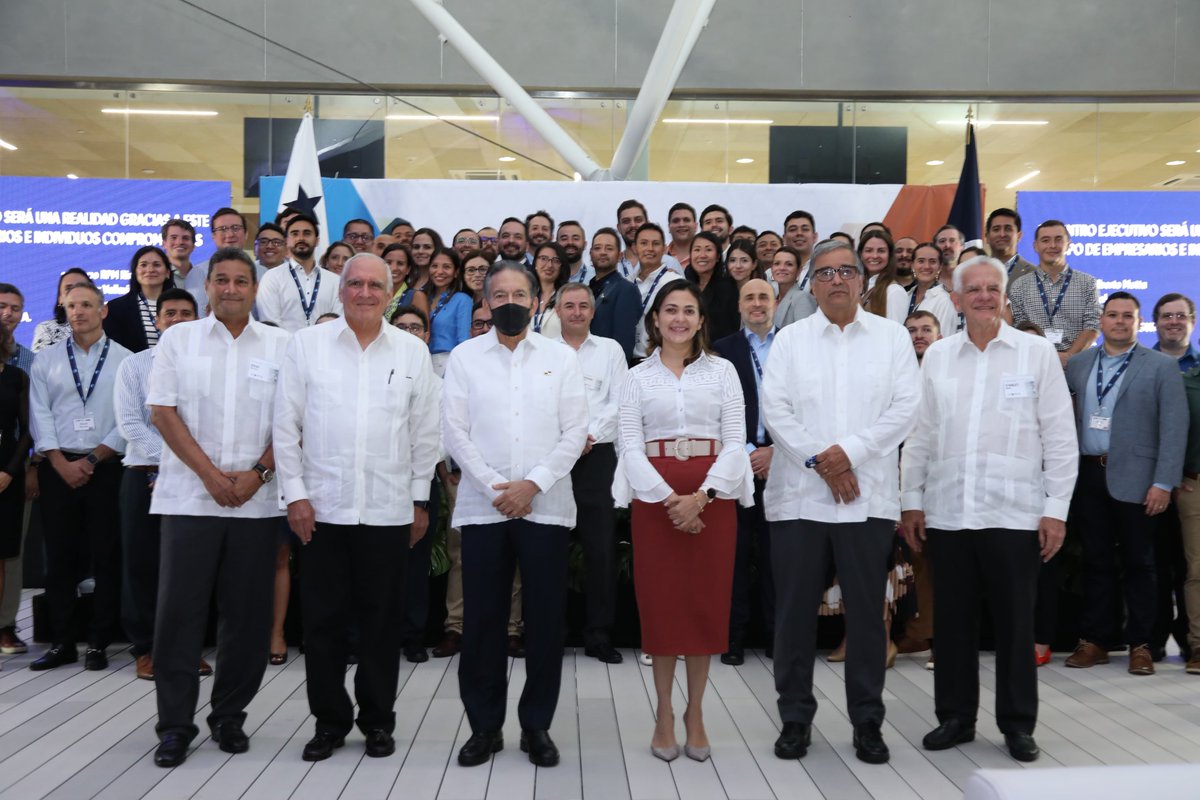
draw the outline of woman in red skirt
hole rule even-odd
[[[657,757],[670,761],[679,755],[671,698],[676,656],[685,656],[689,703],[683,717],[687,735],[684,753],[701,762],[709,757],[709,744],[703,724],[702,701],[712,654],[723,653],[727,646],[736,535],[735,500],[752,506],[753,479],[745,444],[744,399],[736,371],[730,363],[708,352],[702,296],[695,284],[678,279],[660,289],[645,321],[652,353],[629,373],[622,387],[620,402],[620,460],[613,493],[618,506],[632,502],[634,580],[640,614],[643,650],[651,655],[657,696],[656,725],[650,748]]]

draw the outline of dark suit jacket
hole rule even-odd
[[[1137,344],[1118,390],[1112,416],[1106,482],[1110,495],[1119,501],[1142,504],[1152,483],[1173,487],[1181,481],[1189,421],[1186,395],[1176,359]],[[1083,399],[1085,392],[1095,393],[1094,369],[1102,347],[1092,347],[1070,358],[1066,368],[1066,379],[1075,403],[1077,431],[1081,436],[1087,421],[1083,419]]]
[[[743,330],[739,330],[713,343],[713,348],[719,355],[732,363],[737,371],[744,395],[746,427],[746,441],[752,444],[757,444],[757,433],[759,422],[759,400],[755,372],[749,343]],[[764,427],[765,444],[770,445],[772,439]]]
[[[111,339],[134,353],[148,349],[149,345],[147,341],[137,293],[128,293],[107,302],[108,312],[103,324],[105,334]]]
[[[615,270],[603,279],[594,279],[588,283],[595,296],[595,313],[590,328],[590,334],[613,339],[621,345],[628,361],[632,360],[637,326],[642,323],[641,308],[641,295],[637,287]]]

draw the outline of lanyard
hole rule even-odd
[[[306,321],[310,321],[314,309],[316,304],[319,292],[321,280],[321,267],[316,267],[317,272],[315,280],[314,287],[310,300],[306,300],[300,281],[293,266],[289,265],[290,271],[299,294],[302,309],[306,317]]]
[[[799,289],[804,290],[812,275],[812,268],[810,264],[806,270],[803,278],[799,284]]]
[[[433,321],[444,308],[452,295],[449,291],[445,291],[441,296],[435,308],[430,314],[430,326],[432,329]]]
[[[1097,357],[1096,383],[1097,399],[1098,404],[1102,409],[1104,406],[1104,399],[1121,377],[1131,361],[1133,351],[1131,350],[1106,384],[1102,388],[1102,377],[1103,371],[1102,360],[1102,356]]]
[[[642,301],[642,315],[644,317],[649,304],[654,296],[654,291],[661,279],[668,271],[665,267],[659,267],[660,271],[651,284],[649,289]]]
[[[99,377],[108,355],[111,339],[106,339],[96,366],[93,372],[86,395],[83,388],[81,378],[78,368],[73,346],[73,340],[68,337],[66,347],[69,363],[80,399],[85,407],[88,400],[95,389]]]
[[[1047,318],[1049,324],[1053,324],[1053,320],[1059,309],[1066,293],[1072,278],[1072,271],[1068,268],[1063,281],[1063,284],[1056,298],[1053,309],[1051,309],[1041,277],[1035,274],[1037,284],[1040,296]]]
[[[911,316],[915,311],[918,304],[917,298],[918,290],[918,286],[915,282],[910,292],[910,297],[908,309],[908,316]]]
[[[582,265],[576,277],[572,278],[572,282],[577,282],[581,284],[587,285],[588,281],[587,280],[588,268],[586,264]]]
[[[546,313],[549,311],[552,306],[552,300],[544,306],[542,304],[539,296],[539,303],[538,308],[533,315],[533,331],[539,333],[541,332],[542,322]]]
[[[763,376],[763,369],[760,361],[755,351],[754,345],[748,341],[751,358],[760,383],[761,383]]]

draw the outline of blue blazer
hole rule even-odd
[[[744,394],[746,427],[746,441],[752,444],[757,444],[757,433],[759,422],[759,400],[755,372],[749,343],[743,330],[739,330],[714,342],[713,347],[716,353],[732,363],[738,375]],[[769,432],[764,428],[766,446],[772,444]]]

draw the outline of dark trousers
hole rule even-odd
[[[534,523],[521,518],[492,524],[462,526],[464,625],[458,674],[460,694],[473,732],[500,732],[505,719],[507,687],[507,629],[514,568],[519,565],[524,596],[523,613],[525,623],[526,679],[517,709],[522,730],[549,730],[558,701],[563,657],[569,533],[566,527]]]
[[[426,534],[407,553],[404,581],[404,592],[400,631],[401,645],[418,647],[423,646],[429,611],[429,586],[432,545],[435,538],[440,516],[440,482],[435,478],[431,485],[428,508],[428,528]]]
[[[359,708],[357,724],[364,733],[374,729],[395,730],[394,700],[397,694],[401,643],[396,621],[401,617],[410,526],[332,525],[318,522],[313,538],[303,549],[302,609],[304,617],[307,693],[311,712],[316,720],[316,730],[343,736],[355,725],[353,705],[344,685],[350,645],[346,635],[352,620],[358,634],[355,695]]]
[[[755,505],[749,508],[737,506],[737,539],[733,580],[729,638],[731,646],[741,644],[751,617],[753,599],[751,595],[751,573],[752,551],[757,547],[758,559],[759,599],[762,609],[764,626],[768,636],[773,636],[775,619],[775,593],[771,559],[770,528],[766,522],[762,496],[765,481],[754,478],[754,497]]]
[[[1059,609],[1059,594],[1060,590],[1062,557],[1061,551],[1053,556],[1049,561],[1040,563],[1036,587],[1036,597],[1034,615],[1034,628],[1035,642],[1052,646],[1055,640]]]
[[[95,580],[92,617],[87,639],[89,647],[103,648],[108,645],[120,615],[120,529],[118,523],[118,494],[124,469],[114,460],[99,463],[88,483],[76,489],[69,488],[47,459],[39,466],[39,481],[46,561],[46,592],[56,644],[70,644],[76,641],[78,633],[69,629],[79,581],[90,574]]]
[[[975,723],[979,701],[979,622],[982,600],[986,597],[995,632],[996,668],[996,720],[1002,733],[1032,733],[1036,724],[1038,702],[1036,665],[1034,659],[1034,611],[1040,560],[1038,531],[999,529],[947,531],[930,529],[928,550],[934,573],[936,649],[935,672],[935,712],[940,723],[955,719]]]
[[[157,474],[127,468],[122,478],[119,497],[121,533],[122,575],[121,620],[132,645],[132,654],[137,656],[152,652],[157,597],[160,550],[160,516],[149,513],[151,491],[148,478]]]
[[[278,519],[162,515],[161,522],[161,557],[159,590],[154,635],[154,665],[158,710],[157,732],[160,738],[171,731],[194,739],[199,730],[193,721],[199,692],[198,664],[201,656],[211,598],[215,589],[218,615],[217,639],[218,649],[211,695],[210,729],[225,721],[245,722],[244,710],[259,689],[267,662],[273,609],[273,582],[278,535]]]
[[[1156,517],[1157,531],[1155,538],[1156,581],[1157,587],[1155,620],[1150,640],[1153,647],[1162,649],[1172,635],[1185,653],[1190,649],[1187,642],[1188,626],[1188,616],[1183,588],[1187,573],[1187,566],[1183,550],[1182,533],[1178,508],[1172,501],[1165,511]]]
[[[882,723],[885,713],[882,696],[885,681],[887,634],[883,618],[889,557],[892,551],[895,528],[894,521],[873,518],[857,523],[826,523],[803,520],[771,522],[771,547],[776,595],[774,670],[780,715],[784,722],[812,723],[817,707],[812,687],[817,635],[817,611],[826,586],[827,558],[832,553],[845,606],[846,644],[845,680],[848,714],[854,726],[870,721]]]
[[[1121,617],[1121,587],[1123,583],[1126,612],[1124,643],[1135,646],[1149,643],[1154,622],[1156,598],[1155,543],[1158,519],[1147,516],[1141,503],[1129,503],[1113,499],[1107,491],[1104,468],[1088,459],[1081,459],[1073,512],[1078,514],[1083,547],[1084,589],[1085,604],[1080,624],[1082,638],[1110,649],[1123,641],[1116,628]]]
[[[577,522],[575,533],[583,549],[584,561],[584,585],[586,609],[585,645],[590,646],[608,645],[615,611],[616,569],[615,515],[611,489],[617,461],[613,443],[594,444],[588,454],[581,456],[572,469],[571,476],[577,510]]]

